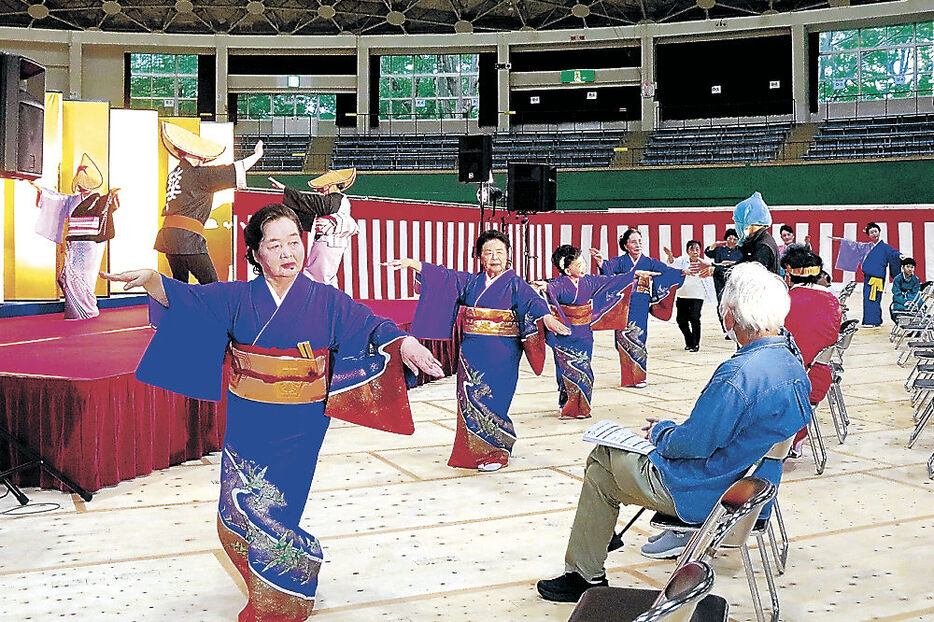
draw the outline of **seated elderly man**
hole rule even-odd
[[[810,385],[801,362],[789,340],[778,334],[790,305],[785,283],[756,262],[735,265],[730,271],[720,305],[726,330],[734,332],[741,349],[717,368],[684,424],[671,421],[650,422],[649,437],[656,447],[648,456],[598,445],[588,457],[582,490],[565,557],[566,573],[554,579],[538,581],[537,588],[544,600],[575,603],[588,588],[607,584],[604,565],[621,504],[639,506],[677,516],[685,522],[702,523],[724,491],[775,445],[796,433],[810,418],[808,399]],[[766,460],[756,473],[778,484],[781,474],[781,464]]]

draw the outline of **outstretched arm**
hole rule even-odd
[[[395,259],[382,264],[391,269],[403,269],[408,268],[416,271],[417,272],[421,272],[422,268],[422,262],[408,258],[402,259]]]
[[[165,307],[169,307],[169,302],[162,281],[162,275],[150,269],[143,269],[139,270],[133,270],[115,274],[100,272],[100,277],[112,282],[123,282],[125,291],[137,287],[142,287],[146,290],[148,294]]]

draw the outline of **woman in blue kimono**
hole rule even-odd
[[[247,584],[250,598],[238,621],[300,622],[311,614],[323,555],[318,540],[299,526],[314,473],[316,462],[331,416],[384,430],[411,434],[414,429],[405,390],[402,363],[435,376],[443,375],[440,364],[413,338],[335,288],[314,282],[302,273],[304,254],[299,220],[291,209],[277,203],[260,209],[244,229],[248,260],[261,277],[252,281],[188,285],[144,269],[102,277],[126,283],[125,289],[142,285],[152,297],[151,316],[157,330],[136,372],[138,380],[199,399],[219,400],[225,354],[231,359],[225,440],[221,461],[221,486],[217,526],[222,545]]]
[[[494,472],[507,464],[516,438],[515,427],[507,414],[516,389],[520,357],[524,349],[534,372],[541,375],[544,362],[544,341],[539,319],[549,331],[567,335],[571,331],[550,315],[547,303],[520,277],[508,267],[509,238],[498,230],[482,232],[475,243],[474,256],[480,259],[482,271],[474,274],[411,259],[393,260],[388,265],[393,268],[410,268],[419,273],[416,279],[420,287],[420,297],[411,328],[412,334],[422,338],[451,339],[458,309],[462,305],[463,338],[458,357],[457,382],[457,426],[454,444],[448,466]]]
[[[670,319],[675,291],[683,282],[684,276],[681,270],[672,268],[660,261],[642,254],[641,233],[636,229],[630,228],[619,239],[619,247],[626,254],[604,261],[597,249],[591,249],[591,254],[596,261],[601,273],[606,275],[621,274],[636,270],[636,284],[630,300],[627,329],[614,331],[621,367],[621,387],[645,388],[646,384],[647,362],[647,339],[648,317],[651,305],[665,304],[665,313],[656,314],[662,319]]]
[[[546,335],[546,342],[553,348],[559,397],[560,420],[590,418],[594,376],[591,364],[593,345],[593,330],[612,329],[626,329],[629,305],[635,271],[613,276],[586,274],[587,267],[579,249],[570,245],[561,245],[552,254],[552,263],[561,272],[561,276],[544,284],[551,304],[552,314],[571,328],[571,335],[565,336],[550,333]]]
[[[887,268],[890,281],[901,271],[901,255],[899,251],[881,240],[881,229],[877,223],[869,222],[864,230],[871,242],[858,242],[833,236],[832,239],[842,240],[836,268],[855,272],[855,266],[861,264],[864,277],[863,294],[863,317],[862,326],[867,327],[877,327],[882,325],[881,300],[885,282]]]

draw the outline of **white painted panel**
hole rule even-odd
[[[371,277],[373,286],[372,291],[372,299],[383,299],[381,276],[379,264],[379,258],[381,254],[381,237],[379,227],[380,220],[374,220],[370,222],[372,226],[371,233],[371,242],[369,250],[370,263],[368,273]]]
[[[812,244],[812,249],[818,249],[818,253],[822,259],[824,265],[824,269],[833,277],[833,264],[834,260],[833,253],[833,247],[831,238],[833,226],[832,223],[821,223],[819,226],[819,240],[811,240]]]
[[[458,222],[457,224],[456,263],[456,269],[459,271],[464,271],[465,240],[465,222]]]
[[[666,247],[671,249],[671,225],[659,225],[659,244],[660,248]],[[664,258],[663,250],[660,256]]]
[[[914,257],[913,244],[913,230],[912,223],[908,222],[898,222],[898,236],[897,247],[900,253],[907,257]]]
[[[704,248],[706,248],[715,242],[717,239],[716,225],[712,224],[703,225],[702,243]]]
[[[580,247],[582,252],[582,257],[584,260],[587,268],[585,273],[590,273],[590,267],[591,263],[589,259],[589,250],[593,245],[593,224],[583,224],[581,230],[581,243]]]
[[[369,273],[368,264],[370,249],[368,242],[367,221],[362,219],[358,219],[358,251],[357,262],[359,277],[359,298],[364,299],[369,298],[369,292],[368,277]]]
[[[560,244],[563,245],[572,244],[572,226],[568,224],[562,224],[560,227]]]
[[[924,241],[925,273],[924,278],[927,280],[934,278],[934,222],[924,222]]]
[[[408,221],[403,220],[399,222],[398,232],[399,244],[399,258],[410,258],[411,254],[408,248]],[[398,274],[400,283],[400,298],[409,298],[409,269],[404,270],[387,270],[390,275]]]
[[[387,285],[386,298],[390,300],[396,299],[396,280],[398,273],[397,271],[391,271],[386,268],[378,255],[376,255],[375,260],[374,275],[376,279],[381,281],[383,273],[387,279]],[[396,221],[392,220],[386,220],[386,237],[385,244],[386,250],[385,257],[385,261],[388,262],[394,259],[394,245],[396,230]]]
[[[844,223],[844,237],[851,240],[857,240],[857,227],[856,223]],[[855,279],[855,272],[845,271],[843,273],[843,282],[845,283]]]
[[[805,243],[805,239],[809,234],[809,224],[805,222],[800,222],[795,224],[795,239],[797,243],[803,244]],[[812,240],[812,244],[815,242]],[[812,245],[812,251],[814,247]]]

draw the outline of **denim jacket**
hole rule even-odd
[[[728,360],[719,366],[697,400],[689,418],[680,425],[668,420],[659,422],[653,428],[651,439],[657,448],[648,457],[658,469],[674,501],[679,517],[686,522],[702,522],[723,492],[769,451],[774,444],[789,438],[808,423],[811,413],[808,398],[811,389],[804,367],[787,338],[780,335],[761,338],[741,348]],[[766,460],[756,473],[778,485],[781,475],[781,463]]]

